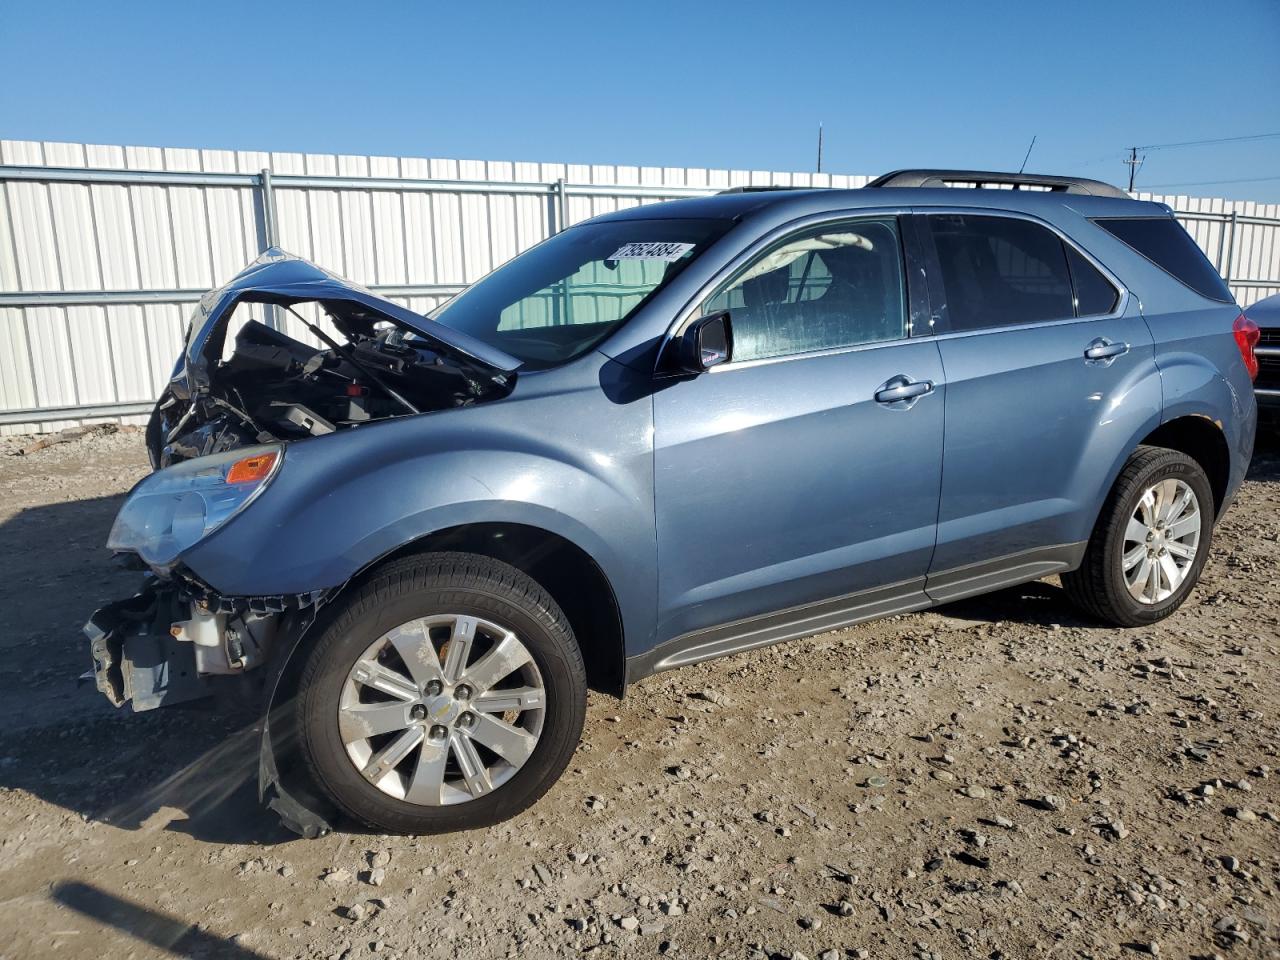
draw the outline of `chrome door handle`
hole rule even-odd
[[[874,398],[878,403],[889,404],[912,400],[932,392],[934,388],[934,382],[927,380],[914,381],[904,375],[896,375],[875,391]]]
[[[1128,352],[1130,348],[1129,343],[1119,342],[1113,342],[1105,338],[1099,337],[1090,342],[1084,352],[1085,361],[1107,361]]]

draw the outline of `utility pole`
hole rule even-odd
[[[822,173],[823,141],[823,126],[820,121],[818,133],[817,158],[817,172]]]
[[[1135,179],[1137,170],[1141,165],[1143,161],[1139,160],[1137,155],[1138,147],[1130,147],[1130,157],[1123,162],[1130,166],[1128,185],[1128,190],[1130,193],[1134,192],[1135,186]]]

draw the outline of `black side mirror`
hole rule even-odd
[[[692,373],[702,373],[713,367],[731,361],[733,338],[729,311],[722,312],[698,318],[689,325],[681,336],[678,353],[681,368]]]

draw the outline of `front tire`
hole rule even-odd
[[[1062,582],[1071,600],[1084,612],[1117,626],[1142,626],[1166,618],[1184,602],[1198,580],[1209,553],[1213,533],[1215,502],[1207,476],[1197,462],[1179,451],[1143,445],[1130,457],[1115,483],[1095,527],[1080,569],[1062,575]]]
[[[582,655],[563,611],[537,583],[510,565],[474,554],[442,553],[409,558],[387,565],[358,587],[331,615],[305,660],[295,707],[303,760],[317,783],[346,814],[379,831],[427,835],[486,826],[512,817],[534,803],[561,775],[579,741],[585,713],[586,681]]]

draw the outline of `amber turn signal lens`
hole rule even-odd
[[[267,453],[259,454],[241,459],[232,464],[226,475],[226,483],[231,484],[258,482],[269,476],[279,456],[279,452],[273,451]]]

